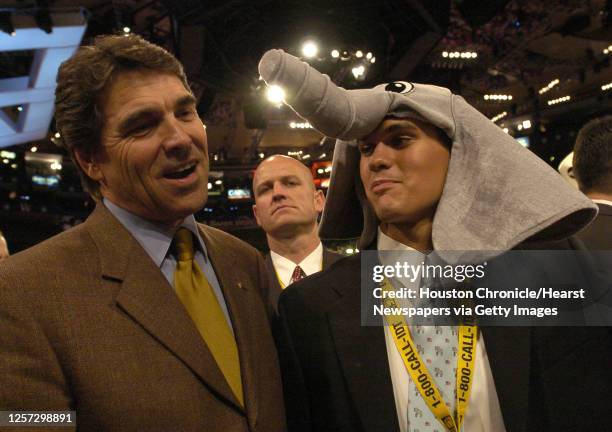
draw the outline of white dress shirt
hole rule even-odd
[[[318,244],[317,248],[306,257],[299,263],[296,263],[272,251],[270,251],[271,256],[274,267],[281,286],[284,289],[289,283],[296,266],[299,265],[307,276],[322,270],[323,250],[322,242]]]
[[[483,338],[479,337],[477,342],[475,364],[474,377],[467,410],[461,432],[505,432],[504,424]],[[409,402],[409,395],[415,395],[415,385],[410,378],[403,361],[396,347],[389,327],[385,325],[385,339],[397,413],[401,432],[406,432],[408,428],[408,420],[407,415]],[[414,251],[416,250],[387,237],[379,228],[378,232],[377,249],[381,251]],[[409,281],[403,285],[414,285],[406,288],[418,289],[420,280],[416,279],[413,283]]]

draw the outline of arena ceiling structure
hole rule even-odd
[[[257,74],[257,61],[268,48],[280,48],[303,58],[338,84],[348,88],[369,87],[381,82],[401,80],[442,85],[465,97],[470,103],[513,135],[531,135],[533,151],[539,151],[552,144],[546,133],[548,125],[580,114],[581,118],[608,112],[612,106],[612,70],[609,65],[612,54],[612,0],[559,0],[545,1],[495,0],[487,2],[468,0],[367,0],[360,1],[279,0],[183,0],[46,1],[7,0],[0,7],[0,37],[9,38],[10,19],[26,14],[56,13],[81,7],[88,24],[83,39],[84,44],[100,33],[134,32],[173,51],[183,63],[199,101],[198,110],[207,123],[212,162],[224,166],[251,166],[263,156],[277,152],[290,153],[298,158],[327,159],[331,156],[331,144],[286,108],[267,102],[264,87]],[[32,66],[32,52],[11,50],[0,52],[0,79],[18,76]],[[55,131],[50,120],[47,136],[35,142],[39,148],[52,150]],[[303,54],[304,42],[314,42],[318,51]],[[5,113],[17,119],[16,105],[2,107]]]

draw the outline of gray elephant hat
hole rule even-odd
[[[588,224],[597,214],[597,207],[580,192],[567,185],[558,173],[503,131],[460,97],[441,87],[403,82],[380,85],[371,89],[347,90],[336,86],[329,78],[295,57],[280,50],[269,50],[259,62],[260,75],[268,85],[281,85],[286,93],[286,103],[324,135],[337,139],[334,153],[331,179],[320,229],[321,238],[328,239],[359,237],[361,246],[370,244],[374,239],[378,222],[368,202],[361,203],[358,165],[360,157],[356,142],[375,130],[386,116],[410,116],[424,120],[445,132],[452,141],[451,157],[444,189],[434,216],[432,238],[434,249],[440,251],[506,251],[524,241],[558,240],[570,236]]]

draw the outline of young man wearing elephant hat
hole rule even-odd
[[[347,90],[335,86],[328,77],[281,50],[270,50],[260,60],[259,73],[268,85],[279,84],[287,92],[286,103],[322,133],[336,139],[331,181],[320,230],[321,238],[359,238],[360,249],[404,251],[473,251],[482,258],[493,258],[509,250],[571,248],[573,242],[566,239],[591,222],[597,210],[587,198],[569,186],[550,168],[458,96],[441,87],[403,82],[384,84],[371,89]],[[449,326],[410,326],[411,342],[427,367],[418,366],[418,372],[432,382],[434,389],[423,394],[388,326],[363,326],[360,296],[361,258],[357,255],[338,261],[330,269],[298,283],[284,292],[280,301],[283,337],[278,340],[290,431],[460,431],[602,430],[608,426],[612,376],[609,360],[612,353],[612,336],[606,327],[478,327],[468,392],[461,401],[456,364],[461,328]]]

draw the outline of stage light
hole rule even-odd
[[[352,73],[353,75],[356,79],[359,78],[363,76],[365,72],[365,67],[362,65],[352,68]]]
[[[283,102],[285,97],[285,92],[280,86],[276,85],[272,85],[267,88],[266,94],[268,101],[275,104],[279,104]]]
[[[565,102],[569,101],[571,98],[568,94],[567,96],[561,97],[556,99],[550,100],[546,103],[550,106],[550,105],[554,105]]]
[[[492,122],[496,122],[501,119],[506,117],[507,116],[507,112],[505,111],[497,115],[492,118],[491,119]]]
[[[318,52],[318,46],[312,41],[306,41],[302,46],[302,54],[307,58],[311,58],[316,57],[316,56]]]

